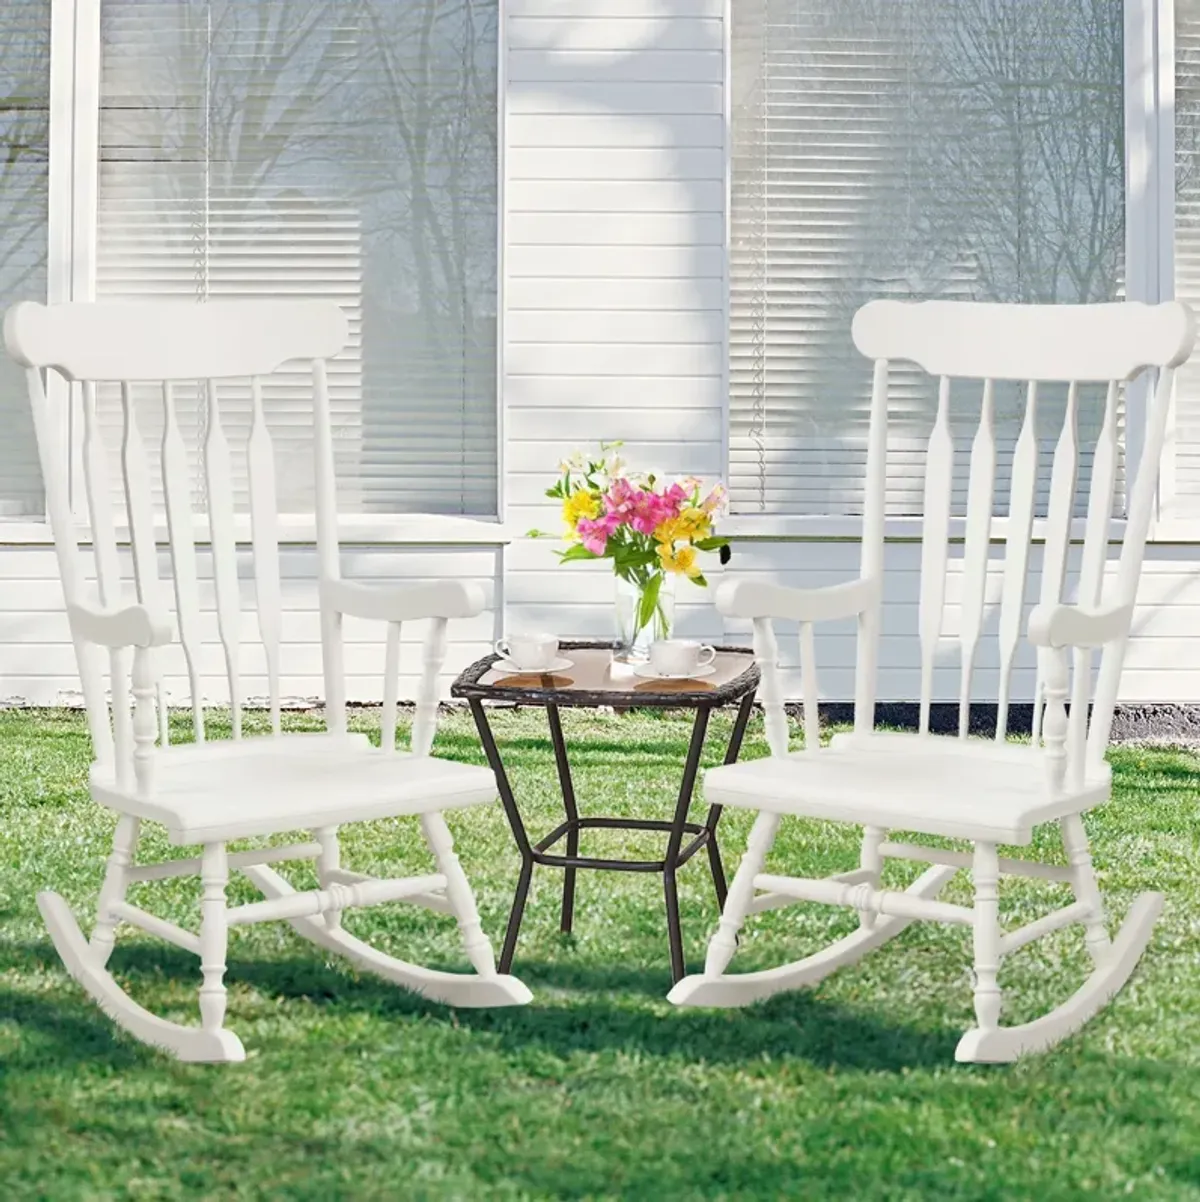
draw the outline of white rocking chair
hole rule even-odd
[[[299,934],[392,982],[453,1006],[500,1006],[526,1003],[532,995],[517,979],[498,974],[469,883],[455,854],[443,810],[494,802],[498,794],[491,770],[431,757],[448,620],[481,613],[485,600],[479,587],[450,581],[398,588],[364,586],[339,579],[333,448],[325,361],[344,348],[349,326],[337,305],[308,302],[16,305],[5,317],[8,352],[25,367],[56,550],[93,738],[92,797],[120,815],[89,942],[57,892],[39,893],[39,907],[68,971],[124,1030],[187,1061],[241,1061],[243,1045],[224,1025],[226,945],[229,928],[269,920],[287,920]],[[297,359],[311,361],[319,583],[327,733],[282,734],[280,721],[281,593],[274,453],[263,410],[263,378]],[[231,459],[221,414],[230,379],[249,380],[248,488],[257,614],[270,692],[271,737],[242,740],[238,558]],[[201,607],[188,456],[181,432],[182,381],[202,381],[207,407],[203,458],[216,614],[230,692],[233,741],[206,742],[201,679]],[[122,921],[200,956],[199,1027],[163,1021],[133,1001],[105,968]],[[341,928],[341,911],[391,901],[419,904],[456,917],[474,974],[433,971],[381,953]],[[162,411],[161,477],[170,546],[176,617],[190,684],[195,744],[169,746],[159,650],[173,638],[158,562],[150,464],[133,397],[151,381]],[[404,879],[376,879],[345,870],[339,860],[338,824],[403,815],[418,815],[438,870]],[[347,730],[342,637],[344,614],[387,623],[380,749]],[[47,400],[52,373],[82,385],[82,463],[99,597],[89,598],[67,488],[66,403]],[[120,382],[123,422],[120,464],[137,599],[123,595],[109,459],[97,413],[96,383]],[[202,885],[202,922],[197,935],[127,902],[129,884],[199,873]],[[430,618],[410,754],[395,751],[401,621]],[[161,822],[175,845],[202,844],[201,857],[139,866],[134,855],[143,821]],[[228,854],[227,841],[311,829],[315,841]],[[298,893],[270,864],[315,858],[320,888]],[[268,900],[228,908],[224,893],[231,868],[242,871]],[[111,725],[103,675],[106,650],[111,688]]]
[[[738,1006],[814,982],[894,938],[914,919],[963,924],[973,928],[976,1025],[957,1044],[959,1061],[1002,1062],[1052,1046],[1087,1022],[1127,981],[1150,937],[1163,898],[1146,892],[1133,903],[1116,938],[1110,941],[1081,813],[1109,799],[1111,783],[1105,755],[1156,489],[1175,370],[1193,350],[1194,318],[1185,305],[1014,306],[880,301],[860,309],[852,326],[855,344],[874,364],[860,578],[842,585],[810,590],[731,580],[716,595],[722,614],[752,622],[771,754],[767,758],[709,770],[703,785],[707,802],[758,811],[702,972],[678,982],[668,997],[681,1006]],[[940,380],[938,408],[925,463],[919,626],[921,690],[918,734],[874,731],[883,570],[889,362],[908,361]],[[1068,382],[1065,417],[1053,456],[1037,604],[1026,625],[1038,662],[1032,745],[1005,742],[1013,663],[1020,638],[1035,513],[1038,381]],[[998,970],[1003,957],[1049,932],[1081,923],[1094,971],[1072,997],[1036,1021],[1002,1027]],[[769,971],[726,974],[745,916],[804,900],[852,907],[861,915],[859,929],[805,959]],[[860,868],[825,879],[796,878],[762,871],[782,818],[792,814],[863,826]],[[856,728],[819,747],[814,623],[857,617]],[[1148,407],[1140,470],[1129,500],[1119,563],[1107,588],[1104,579],[1117,477],[1119,386],[1145,368],[1160,369]],[[975,659],[982,633],[990,541],[1004,542],[1003,588],[998,617],[1000,683],[995,741],[966,738]],[[929,733],[935,654],[943,638],[949,539],[962,538],[960,630],[961,676],[958,738]],[[1076,604],[1062,603],[1080,456],[1078,416],[1084,382],[1108,383],[1102,423],[1092,458]],[[949,419],[950,377],[983,379],[981,417],[972,443],[965,524],[952,530],[953,443]],[[993,525],[995,384],[1002,380],[1027,384],[1024,419],[1013,458],[1008,522]],[[1018,929],[1002,931],[998,904],[1001,873],[1070,883],[1074,902]],[[773,619],[799,622],[805,750],[789,754]],[[1059,822],[1068,863],[1063,867],[998,857],[997,844],[1029,845],[1036,823]],[[903,892],[881,887],[881,869],[890,856],[932,865]],[[889,830],[969,840],[972,854],[888,840]],[[945,883],[964,867],[973,874],[974,907],[935,900]],[[1101,652],[1094,692],[1091,656]]]

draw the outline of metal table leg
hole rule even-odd
[[[723,808],[715,804],[710,806],[704,822],[704,828],[708,832],[707,849],[714,886],[719,908],[723,910],[727,893],[727,885],[717,838],[717,827]],[[755,694],[751,691],[742,699],[723,762],[728,765],[737,761],[752,712]]]
[[[678,869],[702,847],[706,847],[718,903],[725,906],[726,881],[715,834],[722,807],[710,805],[703,825],[687,822],[707,735],[711,706],[698,706],[672,821],[579,817],[558,706],[546,705],[566,821],[535,845],[530,842],[481,700],[470,700],[471,711],[521,858],[521,865],[498,968],[503,973],[510,972],[535,865],[540,863],[564,869],[561,930],[571,931],[577,868],[581,867],[623,871],[662,872],[672,977],[677,982],[686,974],[676,876]],[[658,861],[613,860],[579,857],[579,831],[584,827],[660,831],[669,835],[665,857]],[[737,761],[753,706],[753,693],[742,700],[723,762]],[[551,853],[551,846],[565,837],[566,855]],[[685,846],[683,838],[693,836]]]
[[[569,826],[566,835],[566,855],[573,858],[578,855],[579,841],[578,812],[558,707],[549,703],[546,707],[565,813]],[[569,933],[572,928],[576,872],[574,865],[564,868],[563,893],[560,928],[562,932]]]
[[[697,707],[690,744],[663,866],[664,886],[672,976],[673,982],[678,982],[686,973],[677,891],[676,872],[685,857],[681,858],[682,843],[706,736],[710,711],[708,706]],[[703,833],[698,838],[707,838]]]
[[[516,889],[498,967],[499,973],[506,974],[510,971],[531,881],[534,862],[533,852],[502,761],[481,700],[471,699],[469,705],[489,764],[495,776],[500,797],[522,860]]]

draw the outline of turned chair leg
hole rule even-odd
[[[89,943],[99,967],[106,965],[114,948],[117,919],[110,910],[113,906],[124,901],[128,885],[129,869],[133,861],[140,832],[140,820],[130,815],[122,815],[119,819],[115,831],[112,850],[107,861],[105,877],[99,896],[97,918]]]
[[[781,822],[778,815],[762,811],[757,816],[749,836],[747,847],[730,886],[717,931],[710,941],[706,956],[704,975],[708,977],[719,976],[728,965],[737,947],[737,938],[754,895],[754,881],[761,870]]]
[[[480,976],[489,977],[497,975],[493,947],[483,931],[473,891],[453,847],[453,839],[442,813],[432,812],[421,816],[421,827],[434,856],[439,872],[446,877],[446,893],[455,914],[469,961]]]
[[[200,936],[202,982],[199,1001],[202,1030],[219,1031],[223,1026],[226,1008],[226,991],[223,981],[226,963],[228,929],[225,892],[228,880],[228,861],[224,842],[204,845],[201,864],[202,912]]]
[[[1002,1004],[1002,995],[998,980],[1001,932],[999,917],[999,862],[995,843],[975,843],[973,858],[974,912],[973,939],[975,984],[974,999],[977,1023],[980,1030],[986,1032],[998,1028]]]
[[[861,869],[871,874],[867,880],[873,890],[880,889],[883,863],[883,858],[879,850],[886,837],[886,833],[881,827],[865,826],[861,847],[860,864]],[[859,912],[860,926],[865,929],[874,928],[878,914],[874,911],[863,910]]]
[[[328,889],[332,882],[331,874],[341,868],[340,855],[340,848],[337,825],[314,830],[315,837],[321,849],[317,859],[317,872],[322,889]],[[323,916],[326,927],[333,929],[341,927],[341,910],[329,910]]]
[[[1089,914],[1084,921],[1086,945],[1094,964],[1099,967],[1108,962],[1111,950],[1111,942],[1106,928],[1103,902],[1096,879],[1085,829],[1080,815],[1074,814],[1063,819],[1061,824],[1064,844],[1071,871],[1071,881],[1076,900],[1089,908]]]

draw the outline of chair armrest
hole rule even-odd
[[[861,578],[849,582],[813,589],[803,589],[750,580],[728,580],[719,585],[715,597],[716,608],[723,616],[746,619],[768,618],[804,622],[818,622],[856,616],[867,609],[877,600],[879,592],[877,581]]]
[[[67,610],[72,629],[87,642],[112,649],[135,647],[149,648],[171,644],[173,633],[170,621],[163,617],[154,617],[145,605],[135,604],[120,609],[103,610],[81,603],[68,603]]]
[[[486,598],[483,589],[477,584],[454,580],[404,586],[372,585],[340,580],[321,579],[319,587],[321,604],[341,614],[360,618],[390,622],[400,622],[430,618],[465,618],[477,616],[485,608]]]
[[[1099,647],[1123,637],[1128,633],[1133,606],[1127,605],[1098,610],[1086,610],[1074,605],[1058,604],[1054,605],[1038,605],[1031,611],[1028,626],[1029,639],[1035,646],[1053,648],[1071,647],[1082,648]]]

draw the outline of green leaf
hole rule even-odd
[[[564,563],[583,560],[593,560],[599,557],[594,554],[581,544],[574,544],[565,551],[560,553],[560,561]]]
[[[618,544],[619,550],[613,555],[621,564],[632,568],[641,567],[647,567],[658,562],[657,551],[647,551],[634,547]]]
[[[658,598],[663,578],[661,573],[656,573],[650,578],[641,595],[637,626],[642,629],[651,622],[658,605]]]
[[[532,539],[549,537],[549,533],[535,528],[527,531],[525,537]]]
[[[729,544],[729,538],[717,537],[711,537],[694,541],[693,545],[698,549],[702,551],[713,551]]]

